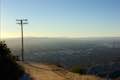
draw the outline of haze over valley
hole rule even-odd
[[[60,65],[65,68],[70,68],[76,66],[81,66],[85,67],[92,66],[98,64],[106,64],[114,62],[119,62],[120,60],[120,39],[119,37],[115,37],[111,38],[110,37],[106,38],[25,38],[24,44],[25,48],[25,55],[24,53],[25,59],[26,61],[30,61],[44,63],[49,63],[56,64]],[[16,55],[20,56],[21,54],[21,46],[20,39],[18,38],[14,38],[12,39],[6,39],[6,42],[11,49],[13,54]]]

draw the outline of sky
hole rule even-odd
[[[0,23],[1,37],[3,38],[20,37],[20,25],[16,24],[16,19],[28,19],[28,23],[30,24],[25,24],[24,27],[24,36],[27,37],[116,37],[120,36],[120,0],[0,0]]]

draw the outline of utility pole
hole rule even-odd
[[[28,24],[27,21],[29,20],[25,19],[17,19],[15,20],[19,23],[16,24],[19,24],[21,27],[21,58],[23,62],[24,60],[24,39],[23,36],[24,38],[23,31],[23,26],[24,24]]]

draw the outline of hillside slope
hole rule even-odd
[[[31,78],[32,76],[34,80],[104,80],[102,79],[101,79],[95,76],[85,75],[81,75],[70,72],[56,66],[55,65],[41,64],[31,63],[33,64],[25,63],[23,64],[22,62],[22,64],[24,67],[27,73],[31,75]]]

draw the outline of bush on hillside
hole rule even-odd
[[[15,60],[13,55],[12,55],[10,50],[7,46],[4,41],[0,41],[0,80],[19,80],[20,77],[24,74],[24,70],[21,66],[16,63],[16,60]]]
[[[71,72],[82,74],[86,74],[86,69],[84,69],[79,67],[75,67],[71,69]]]

